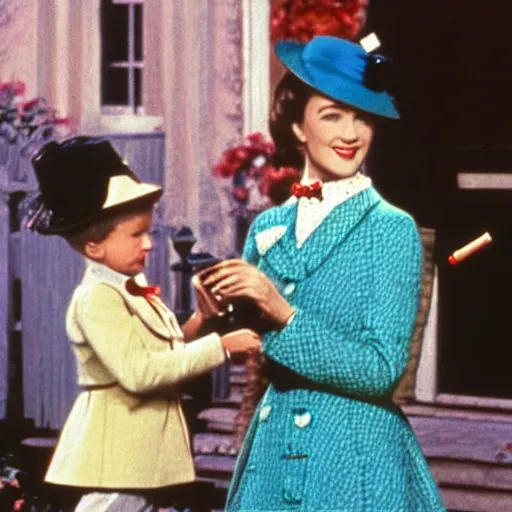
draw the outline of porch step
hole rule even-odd
[[[232,433],[234,429],[234,422],[239,410],[225,407],[215,407],[206,409],[200,412],[197,419],[207,422],[207,430],[213,432],[228,433]]]
[[[57,446],[58,438],[56,437],[30,437],[22,440],[21,443],[22,446],[27,447],[38,449],[38,448],[43,449],[53,449]]]
[[[243,386],[247,385],[247,375],[244,373],[235,373],[230,375],[229,381],[230,385]]]
[[[246,368],[244,364],[231,364],[230,367],[230,374],[232,375],[245,374],[246,372]]]
[[[233,474],[236,458],[228,456],[208,455],[199,455],[194,458],[196,470],[201,476],[201,478],[224,479],[230,480]]]
[[[219,433],[207,432],[205,433],[196,434],[193,439],[193,450],[195,455],[208,455],[235,456],[236,454],[232,447],[233,439],[232,435],[224,433]]]
[[[224,399],[218,399],[207,408],[197,414],[197,420],[205,425],[204,429],[193,436],[193,449],[197,480],[212,484],[217,490],[225,495],[232,479],[237,453],[233,446],[236,417],[239,413],[243,398],[244,390],[247,384],[247,374],[244,360],[231,360],[229,372],[229,395]]]
[[[229,394],[226,398],[216,399],[213,404],[213,406],[218,407],[229,407],[239,409],[242,402],[243,393],[243,389],[240,387],[230,386],[230,390]]]

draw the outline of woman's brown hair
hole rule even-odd
[[[294,123],[302,124],[306,105],[311,97],[316,91],[290,72],[286,72],[277,85],[275,89],[273,102],[270,114],[269,128],[276,150],[271,162],[274,167],[291,167],[302,170],[305,163],[304,153],[301,147],[301,143],[294,134],[292,127]]]

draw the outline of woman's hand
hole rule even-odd
[[[225,350],[227,350],[230,354],[243,353],[250,351],[257,351],[261,350],[261,337],[253,331],[249,329],[239,329],[221,336],[221,342]]]
[[[290,305],[280,294],[270,279],[253,265],[239,259],[234,259],[221,262],[212,267],[203,279],[203,283],[211,292],[215,296],[220,296],[220,302],[229,302],[230,299],[243,297],[251,299],[261,310],[266,317],[280,327],[284,327],[295,311]]]
[[[210,300],[206,295],[207,291],[203,285],[199,288],[195,287],[196,295],[197,311],[201,316],[202,321],[206,321],[216,316],[219,306],[218,301],[220,297],[216,298],[212,296]],[[214,302],[217,301],[217,304]]]

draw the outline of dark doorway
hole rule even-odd
[[[413,2],[409,0],[371,0],[366,32],[376,31],[383,44],[382,51],[394,60],[396,75],[395,93],[402,116],[401,121],[385,123],[379,127],[369,163],[369,172],[377,188],[388,200],[412,213],[421,226],[435,227],[437,236],[436,260],[439,270],[439,294],[438,351],[439,391],[446,393],[512,398],[512,382],[509,362],[512,358],[512,340],[510,336],[512,275],[508,261],[512,254],[512,191],[464,190],[456,188],[456,175],[462,170],[481,173],[503,172],[512,174],[512,129],[508,126],[512,115],[512,73],[508,70],[512,51],[509,25],[512,12],[512,3],[501,0],[474,3],[463,0],[447,0],[436,2]],[[447,263],[448,254],[486,231],[490,231],[494,239],[490,246],[454,268]]]

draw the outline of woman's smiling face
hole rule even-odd
[[[314,94],[309,100],[306,106],[302,123],[293,123],[293,129],[295,134],[300,141],[304,143],[310,179],[318,179],[325,182],[353,176],[360,168],[366,157],[373,138],[373,123],[371,115],[323,96]]]

